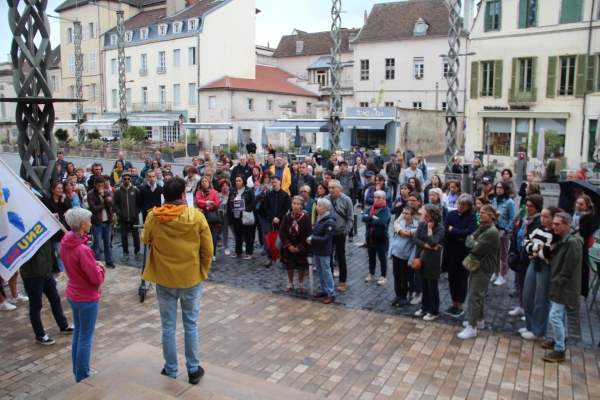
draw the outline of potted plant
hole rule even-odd
[[[484,172],[484,176],[488,176],[493,180],[497,179],[496,178],[496,166],[497,160],[494,160],[491,162],[486,166],[485,167]]]
[[[281,154],[285,151],[285,147],[282,145],[278,145],[280,146],[276,146],[275,149],[277,154]]]
[[[239,147],[237,143],[235,143],[232,141],[229,145],[229,156],[232,160],[238,158],[237,154],[239,150]]]
[[[383,157],[385,162],[389,162],[391,159],[390,153],[391,149],[391,146],[387,144],[380,144],[379,147],[380,153]]]
[[[174,146],[172,156],[173,154],[173,158],[181,158],[185,157],[185,144],[183,143],[175,143]]]
[[[91,141],[91,147],[93,150],[93,157],[102,157],[104,153],[103,151],[104,143],[101,139],[95,139]]]
[[[174,157],[173,156],[173,151],[169,148],[158,148],[157,151],[160,151],[163,159],[168,162],[173,162]]]
[[[331,158],[331,154],[332,154],[331,150],[326,149],[321,151],[322,160],[329,160]]]
[[[200,151],[200,147],[198,144],[198,138],[197,134],[193,133],[187,137],[187,152],[188,156],[198,156]],[[179,137],[179,142],[182,143],[186,143],[186,135],[184,134]]]
[[[79,145],[78,141],[73,138],[68,142],[69,154],[70,155],[74,156],[75,155],[79,156]]]

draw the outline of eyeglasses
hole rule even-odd
[[[129,181],[132,179],[130,178],[124,178],[126,177],[122,178],[124,181]]]
[[[411,213],[407,212],[403,212],[402,215],[408,215],[406,216],[413,215]]]

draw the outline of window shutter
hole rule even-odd
[[[97,38],[96,27],[96,22],[92,22],[91,27],[92,33],[91,31],[92,37],[93,38]]]
[[[586,68],[587,54],[581,54],[577,56],[576,70],[575,91],[575,97],[584,97],[586,86]]]
[[[501,98],[502,96],[502,84],[503,64],[503,60],[496,60],[494,64],[494,98]]]
[[[520,0],[519,7],[519,28],[526,28],[527,26],[527,21],[528,17],[527,12],[527,2],[531,0]]]
[[[586,93],[595,92],[595,80],[597,65],[597,57],[598,56],[594,55],[587,56],[586,85],[586,90],[585,88]]]
[[[548,58],[548,69],[547,78],[546,97],[549,98],[554,98],[556,95],[557,68],[558,66],[558,56],[552,56]]]
[[[532,57],[532,64],[531,85],[531,101],[536,103],[537,99],[537,94],[536,77],[537,57]]]
[[[71,30],[67,29],[65,31],[65,37],[67,45],[69,42],[70,44],[71,33],[70,35],[70,31]]]
[[[517,82],[518,66],[519,68],[518,62],[518,58],[514,58],[513,57],[512,62],[511,85],[509,89],[508,100],[510,102],[515,102],[516,100],[516,94],[518,90],[518,87],[519,83]]]
[[[471,91],[470,98],[473,99],[477,99],[478,89],[479,62],[476,61],[471,63]]]
[[[500,2],[499,5],[498,22],[498,31],[501,31],[502,29],[502,10],[503,12],[502,2]]]
[[[583,0],[562,0],[561,17],[561,23],[581,22],[582,17],[582,4]]]

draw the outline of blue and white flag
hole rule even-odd
[[[4,280],[8,281],[20,267],[23,263],[30,259],[44,243],[63,227],[37,197],[6,164],[3,160],[0,159],[0,275]]]

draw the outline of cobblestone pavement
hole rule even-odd
[[[537,343],[524,341],[515,336],[482,331],[476,340],[461,341],[455,337],[460,328],[444,323],[430,322],[337,306],[328,306],[291,297],[208,282],[204,286],[199,328],[201,361],[332,399],[398,399],[402,398],[451,399],[514,398],[518,399],[573,398],[600,399],[600,352],[573,346],[567,347],[567,361],[561,364],[547,364],[542,361],[543,348]],[[59,335],[46,302],[42,315],[46,331],[58,342],[53,346],[40,346],[34,343],[26,305],[20,305],[16,311],[0,313],[0,400],[15,398],[48,398],[74,385],[71,362],[70,336]],[[138,299],[139,270],[117,265],[117,269],[107,271],[95,334],[91,365],[136,342],[160,347],[160,321],[154,289],[143,304]],[[66,315],[71,322],[71,312],[64,297],[65,282],[58,285]],[[177,331],[178,353],[183,354],[183,330],[180,322]]]

